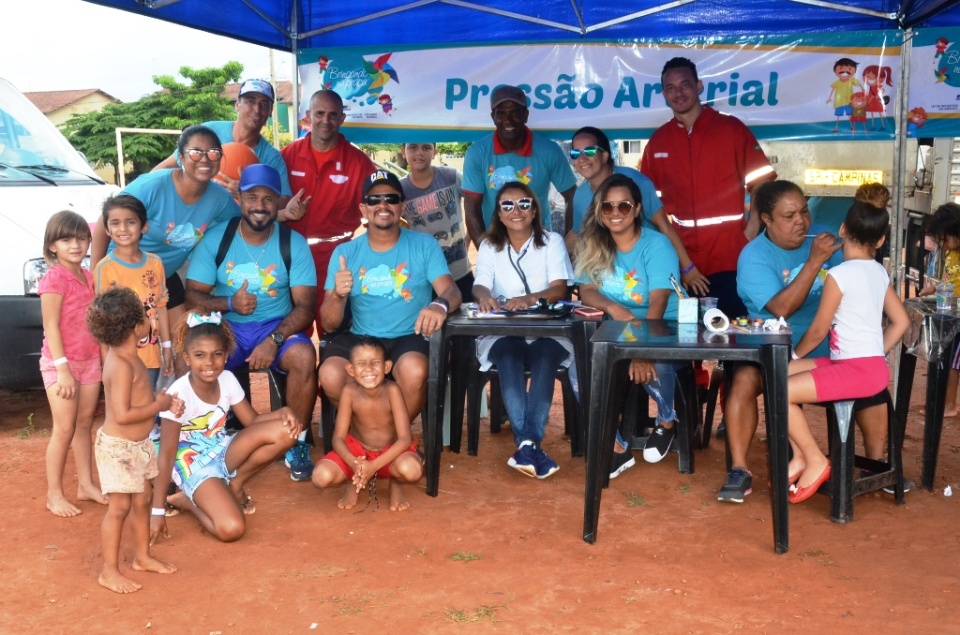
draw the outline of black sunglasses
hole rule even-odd
[[[378,195],[366,195],[363,200],[367,206],[375,206],[383,202],[392,205],[398,205],[401,201],[401,196],[398,194],[382,194]]]

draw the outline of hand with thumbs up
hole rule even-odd
[[[249,315],[253,313],[257,306],[257,295],[247,291],[249,280],[244,280],[243,284],[232,297],[231,303],[233,311],[242,315]]]
[[[339,270],[336,272],[334,280],[335,285],[334,292],[339,298],[347,298],[351,292],[353,287],[353,277],[352,273],[347,267],[345,256],[339,255]]]

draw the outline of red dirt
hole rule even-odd
[[[44,510],[43,454],[51,421],[43,393],[0,393],[0,472],[4,495],[0,504],[0,633],[310,633],[352,633],[399,632],[624,633],[647,627],[663,633],[792,632],[959,632],[960,622],[957,553],[960,546],[960,437],[955,419],[945,425],[936,492],[909,492],[906,506],[896,508],[890,496],[877,492],[855,500],[856,521],[845,526],[830,523],[826,496],[790,508],[790,552],[774,555],[763,439],[751,449],[756,491],[741,505],[718,504],[714,496],[723,479],[723,446],[715,439],[710,449],[698,454],[695,475],[678,474],[674,454],[656,466],[642,463],[613,482],[604,495],[597,544],[582,542],[584,460],[571,458],[562,433],[562,415],[556,407],[544,446],[562,467],[548,482],[525,478],[504,465],[513,448],[508,430],[495,437],[483,431],[479,457],[444,452],[439,498],[410,489],[411,510],[391,514],[382,492],[380,512],[347,513],[336,508],[339,492],[318,492],[309,484],[291,482],[281,463],[270,467],[247,487],[258,504],[243,540],[223,545],[203,533],[189,513],[168,520],[171,537],[154,548],[155,555],[180,567],[172,577],[130,572],[131,542],[124,539],[121,568],[144,586],[140,592],[121,597],[99,587],[101,506],[83,502],[81,517],[59,520]],[[922,424],[915,405],[909,421],[905,451],[906,474],[918,482]],[[67,493],[76,491],[73,457],[68,460]],[[942,495],[947,483],[958,493],[951,498]],[[915,404],[925,377],[918,372]],[[27,435],[27,418],[33,412],[34,429]]]

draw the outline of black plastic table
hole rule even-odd
[[[635,320],[630,322],[610,321],[602,323],[590,340],[591,390],[589,394],[584,521],[584,541],[591,543],[596,541],[602,490],[609,478],[610,455],[617,421],[611,403],[616,390],[626,373],[624,362],[634,359],[671,360],[710,360],[754,362],[761,366],[764,380],[764,398],[772,491],[771,497],[775,552],[784,554],[788,549],[788,510],[787,491],[788,447],[787,422],[787,367],[790,359],[791,337],[786,333],[749,334],[745,333],[710,334],[699,324],[682,324],[661,320]]]
[[[902,440],[904,436],[918,355],[927,362],[927,384],[925,394],[925,419],[922,458],[921,486],[929,490],[933,489],[938,458],[945,405],[947,381],[950,369],[954,341],[960,327],[960,315],[955,311],[948,313],[938,313],[931,303],[915,298],[903,302],[912,323],[902,341],[895,406]]]
[[[496,318],[471,318],[459,312],[448,317],[442,330],[435,333],[430,337],[429,358],[429,371],[427,389],[427,420],[423,428],[425,452],[426,490],[428,495],[437,496],[439,489],[440,458],[442,449],[442,435],[443,405],[451,340],[455,337],[491,335],[537,337],[564,337],[570,339],[573,344],[581,394],[581,409],[589,392],[590,367],[588,349],[588,341],[598,325],[598,320],[583,319],[578,316],[559,319],[547,318],[510,317]],[[571,438],[575,450],[581,439]],[[451,421],[451,425],[462,425],[462,422]],[[581,417],[581,421],[587,422],[586,417]]]

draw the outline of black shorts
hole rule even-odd
[[[426,357],[429,355],[429,341],[416,333],[396,338],[376,338],[383,343],[387,359],[396,364],[399,358],[404,354],[410,352],[420,353]],[[349,360],[351,350],[361,336],[348,332],[336,336],[322,348],[322,359],[337,357]]]
[[[166,284],[168,295],[167,310],[171,309],[185,304],[185,288],[182,280],[178,274],[175,272],[166,279]]]

